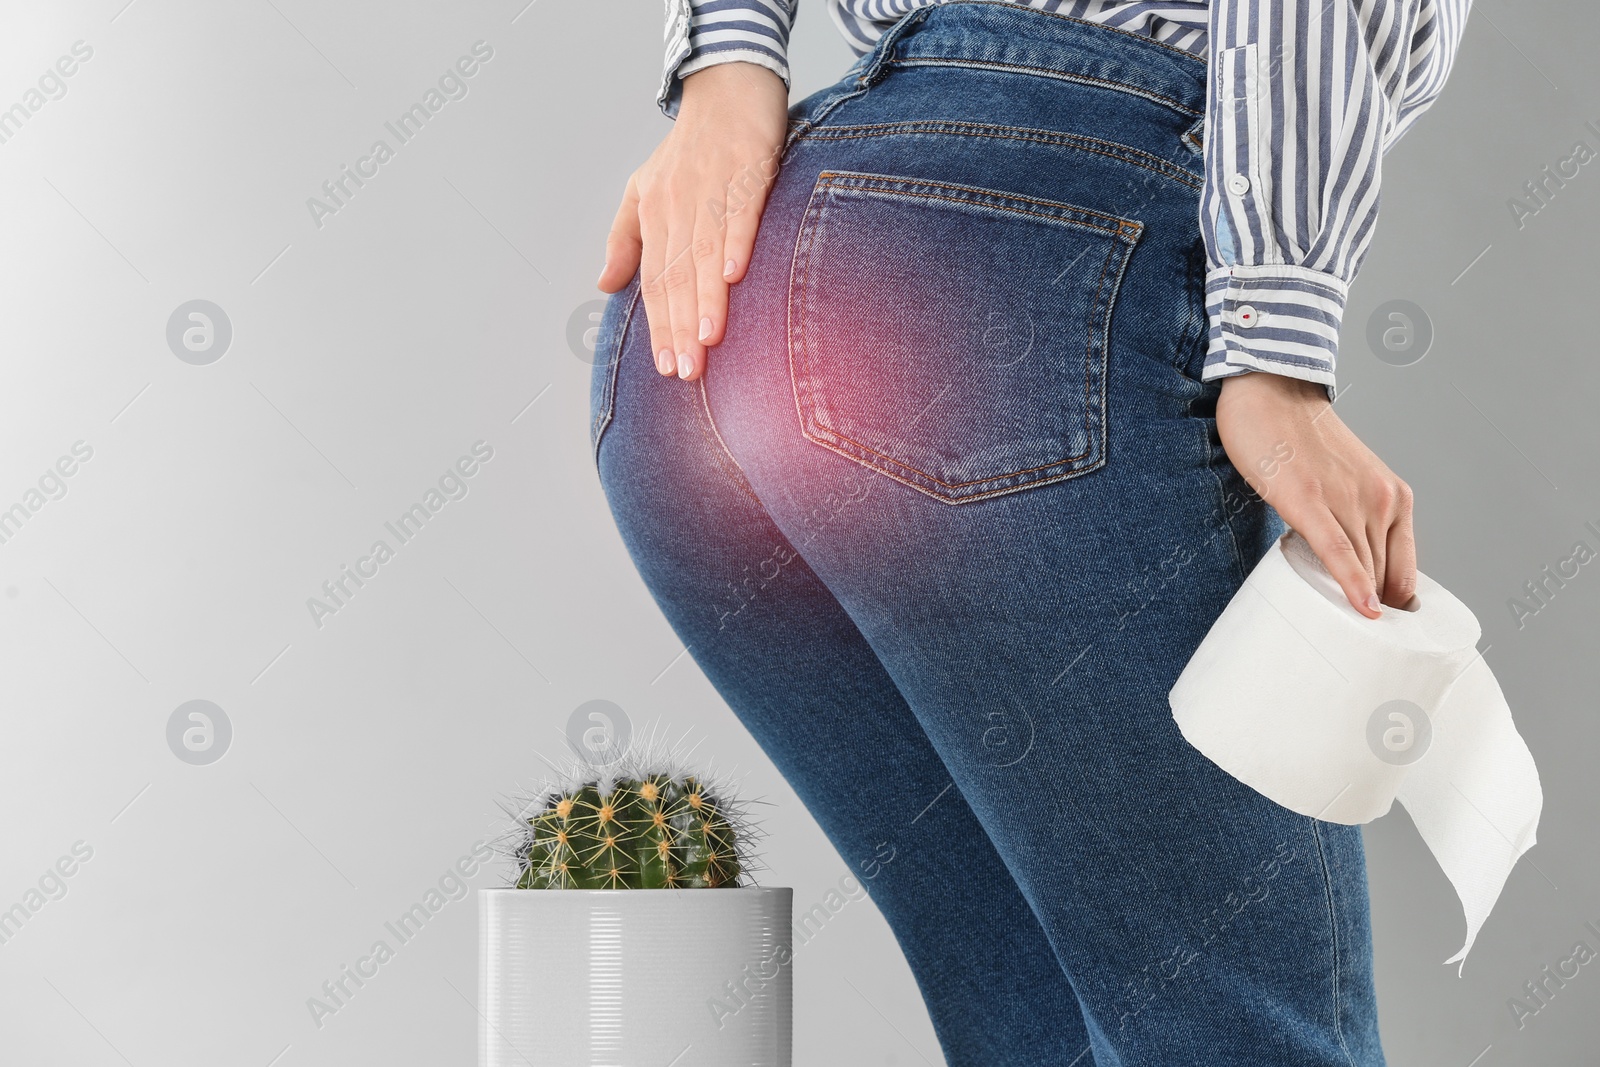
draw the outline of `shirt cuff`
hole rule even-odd
[[[666,16],[664,34],[666,50],[661,87],[657,97],[658,108],[668,117],[675,120],[681,100],[681,80],[677,73],[679,66],[692,54],[691,39],[692,11],[690,0],[666,0]]]
[[[1210,381],[1249,372],[1265,371],[1324,385],[1331,401],[1335,392],[1335,368],[1340,327],[1348,293],[1347,282],[1333,274],[1288,264],[1236,264],[1211,268],[1206,275],[1205,298],[1210,337],[1201,380]]]
[[[756,31],[744,34],[735,26],[726,32],[732,39],[715,40],[705,45],[697,56],[691,43],[693,35],[693,9],[691,0],[666,0],[667,15],[664,35],[667,49],[661,85],[657,97],[658,107],[664,115],[675,120],[681,107],[682,79],[692,73],[720,63],[739,61],[755,63],[777,73],[787,88],[791,87],[790,74],[785,55],[787,41]],[[739,35],[747,37],[748,45],[738,40]]]

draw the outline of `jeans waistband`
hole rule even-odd
[[[1202,57],[1137,33],[1004,0],[947,0],[911,11],[887,30],[857,65],[859,85],[869,85],[884,77],[893,66],[942,65],[985,67],[1097,85],[1146,97],[1197,119],[1204,114],[1207,64]]]

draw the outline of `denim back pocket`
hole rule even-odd
[[[1054,201],[946,182],[826,170],[816,179],[795,247],[788,327],[791,376],[803,432],[809,439],[947,503],[964,503],[1084,474],[1106,463],[1106,361],[1110,318],[1124,269],[1142,230],[1141,223]]]
[[[598,464],[599,440],[613,417],[617,379],[624,339],[635,308],[640,302],[641,280],[638,271],[622,290],[608,296],[601,314],[594,340],[590,400],[591,417],[590,438],[592,456]]]

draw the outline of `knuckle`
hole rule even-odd
[[[692,184],[678,171],[674,171],[659,180],[656,184],[657,193],[668,203],[678,203],[692,198]]]
[[[1311,475],[1306,475],[1295,482],[1299,495],[1307,501],[1320,504],[1326,502],[1328,498],[1326,487],[1320,479]]]
[[[667,266],[663,273],[664,284],[669,291],[677,290],[688,286],[693,280],[693,272],[691,264],[680,258]]]
[[[697,262],[705,263],[711,261],[718,253],[717,243],[708,235],[701,235],[695,239],[692,245],[692,255]]]
[[[1342,528],[1337,528],[1324,535],[1324,548],[1330,553],[1337,556],[1355,556],[1354,544]]]

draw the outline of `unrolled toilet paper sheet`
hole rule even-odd
[[[1258,563],[1196,650],[1168,695],[1175,719],[1186,740],[1228,773],[1284,807],[1318,819],[1354,825],[1380,817],[1399,799],[1458,894],[1468,927],[1464,946],[1445,963],[1462,963],[1520,856],[1534,845],[1543,800],[1538,773],[1493,673],[1475,648],[1482,631],[1470,609],[1421,572],[1410,610],[1387,608],[1375,621],[1356,612],[1304,539],[1291,529]]]

